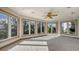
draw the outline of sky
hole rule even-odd
[[[8,16],[4,14],[0,13],[0,21],[1,19],[5,20]]]

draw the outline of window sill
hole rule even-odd
[[[3,42],[9,40],[16,38],[20,38],[17,36],[13,36],[15,37],[12,37],[0,40],[0,42]]]
[[[29,35],[23,35],[22,34],[21,39],[24,38],[30,38],[40,36],[47,35],[45,34],[31,34]]]

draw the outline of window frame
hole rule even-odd
[[[14,17],[16,19],[17,25],[15,26],[17,26],[16,30],[17,28],[17,32],[16,36],[12,36],[12,31],[11,33],[11,37],[15,37],[18,36],[18,19],[17,18],[13,16],[9,16],[11,18],[12,17],[13,18]],[[10,27],[11,25],[11,19],[10,21]],[[11,29],[12,29],[12,28],[11,27]]]
[[[46,23],[45,21],[41,21],[41,25],[45,25],[44,26],[44,32],[43,31],[43,26],[42,26],[41,30],[42,28],[42,33],[44,33],[45,33],[45,29],[46,25],[45,27]]]
[[[51,34],[56,34],[58,32],[57,28],[58,30],[58,26],[57,21],[49,21],[47,24],[47,31],[50,35]],[[52,29],[52,25],[53,23],[56,24],[56,32],[55,33],[51,31],[54,31]],[[48,25],[50,22],[50,30],[51,28],[50,34],[48,31],[49,30]]]
[[[8,37],[5,39],[0,40],[0,42],[1,42],[14,38],[18,37],[18,26],[17,29],[17,36],[15,36],[11,37],[11,30],[10,32],[11,28],[9,28],[10,25],[11,27],[10,20],[10,16],[12,16],[16,17],[17,21],[18,19],[19,18],[15,15],[5,11],[1,9],[0,8],[0,13],[7,15],[8,17]],[[18,20],[17,22],[17,27],[18,25]]]
[[[36,21],[34,20],[30,20],[30,35],[33,35],[35,34],[36,26]],[[35,22],[34,23],[34,29],[35,29],[33,34],[31,32],[31,21]]]
[[[61,34],[68,35],[77,36],[78,35],[77,31],[78,33],[77,26],[78,23],[76,22],[79,20],[70,20],[66,21],[61,21],[60,25],[61,31],[60,29]],[[73,34],[67,33],[63,33],[62,30],[62,23],[66,23],[65,22],[67,23],[67,30],[69,30],[68,26],[68,22],[74,22],[75,24],[75,33]]]
[[[41,34],[42,33],[41,28],[41,21],[37,21],[37,32],[38,34]],[[40,25],[40,30],[39,28],[40,32],[40,33],[38,31],[38,24],[40,24],[39,27]]]
[[[23,28],[22,26],[23,30],[23,35],[30,35],[29,30],[30,32],[29,28],[30,26],[29,23],[30,25],[30,20],[25,18],[23,20]],[[28,34],[24,34],[24,23],[25,21],[28,22],[28,26],[29,24],[28,28],[29,32],[28,30]]]

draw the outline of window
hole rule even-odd
[[[75,22],[68,22],[69,34],[75,34],[75,24],[76,26]]]
[[[48,26],[48,33],[51,33],[51,23],[49,21]]]
[[[76,25],[76,21],[70,21],[66,22],[62,22],[62,26],[61,24],[62,28],[62,33],[65,34],[76,34],[76,27],[75,29]]]
[[[7,14],[3,12],[0,12],[0,39],[4,39],[9,38],[15,36],[17,36],[17,18],[13,16]]]
[[[45,22],[42,22],[42,31],[44,34],[45,30]]]
[[[38,33],[41,33],[41,22],[39,21],[37,25],[38,27]]]
[[[24,20],[23,23],[23,28],[24,26],[23,31],[24,34],[29,34],[29,21],[28,20]]]
[[[67,33],[67,22],[63,22],[65,23],[62,23],[61,27],[62,25],[62,33],[65,33],[63,34]]]
[[[57,27],[56,23],[52,23],[51,25],[52,29],[51,27],[52,32],[51,30],[52,33],[56,33],[56,28],[57,30],[56,26]]]
[[[56,33],[57,32],[56,29],[57,31],[57,26],[56,22],[48,22],[48,33]]]
[[[31,31],[30,29],[31,34],[34,34],[35,32],[35,21],[30,21],[30,27]]]
[[[17,19],[15,17],[11,17],[10,22],[11,20],[11,36],[14,37],[12,36],[17,36]]]
[[[6,14],[0,13],[0,39],[4,39],[8,38],[8,16]]]

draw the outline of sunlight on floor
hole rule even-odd
[[[56,35],[49,35],[47,36],[39,37],[35,38],[31,38],[23,41],[21,42],[17,45],[10,49],[7,50],[11,51],[48,51],[48,46],[47,41],[51,39],[52,38],[59,37]]]

